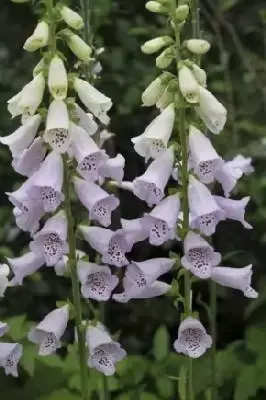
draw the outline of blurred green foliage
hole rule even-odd
[[[209,86],[228,108],[230,117],[224,133],[214,139],[220,153],[228,159],[239,153],[253,157],[256,173],[242,179],[234,193],[235,197],[252,196],[247,218],[254,226],[254,231],[245,231],[236,222],[221,223],[214,239],[215,246],[224,256],[226,265],[241,266],[254,263],[256,286],[261,296],[255,301],[247,301],[240,293],[222,288],[218,290],[218,348],[216,377],[220,400],[264,400],[266,393],[266,321],[265,317],[266,299],[265,251],[266,247],[266,131],[266,10],[264,0],[200,0],[202,35],[212,43],[212,49],[204,61],[208,74]],[[101,57],[104,72],[98,86],[114,101],[111,130],[116,133],[115,148],[126,156],[127,163],[126,178],[130,179],[143,172],[143,162],[133,153],[130,138],[142,132],[144,127],[154,116],[156,110],[140,108],[140,93],[156,75],[153,58],[142,54],[139,49],[143,41],[164,32],[164,19],[148,13],[145,9],[143,0],[128,1],[120,0],[89,0],[93,10],[91,20],[95,44],[107,48]],[[144,400],[183,399],[184,381],[184,358],[172,352],[172,343],[177,334],[179,315],[170,298],[131,302],[127,305],[109,304],[106,313],[106,323],[112,332],[122,333],[120,339],[130,355],[120,363],[116,376],[107,380],[110,398],[117,400]],[[79,400],[79,381],[75,345],[66,345],[57,357],[37,358],[35,346],[25,340],[32,320],[39,320],[55,306],[57,300],[65,300],[69,294],[69,281],[55,276],[52,269],[47,268],[25,280],[24,287],[10,289],[4,301],[0,302],[0,318],[10,322],[11,328],[8,339],[21,341],[25,346],[19,379],[6,378],[0,369],[1,398],[13,400]],[[25,54],[22,50],[23,41],[33,30],[35,17],[29,4],[15,5],[6,0],[2,0],[0,12],[0,102],[1,108],[0,135],[8,133],[15,125],[6,111],[6,101],[30,79],[32,67],[37,61],[35,54]],[[11,170],[9,152],[1,146],[0,193],[0,262],[8,255],[18,255],[26,249],[29,238],[15,227],[11,208],[4,194],[18,185],[23,180]],[[194,363],[194,387],[196,399],[208,400],[211,375],[210,352]],[[128,194],[121,194],[122,214],[125,218],[136,217],[144,210],[143,205]],[[201,292],[201,301],[208,302],[208,284],[204,282],[195,284],[195,305],[207,326],[207,315],[201,304],[197,303],[197,292]],[[167,254],[168,248],[156,249],[141,245],[134,250],[133,257],[140,259]],[[91,400],[96,399],[102,383],[100,374],[89,370]],[[66,343],[74,342],[70,329],[65,338]],[[69,2],[74,7],[79,8],[78,1]]]

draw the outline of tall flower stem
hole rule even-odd
[[[217,398],[216,377],[216,340],[217,334],[216,336],[217,330],[216,324],[217,316],[217,308],[216,287],[216,283],[212,281],[210,283],[210,317],[211,333],[212,339],[211,360],[211,380],[212,384],[211,389],[211,400],[216,400]]]
[[[99,393],[99,400],[109,400],[110,398],[108,388],[107,380],[106,376],[102,374],[101,379],[101,383]],[[105,319],[106,307],[104,302],[100,302],[99,309],[100,313],[99,314],[100,318],[99,318],[101,323],[103,324],[105,323]]]

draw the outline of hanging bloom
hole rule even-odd
[[[172,90],[171,91],[172,82],[170,81],[168,85],[165,88],[165,89],[159,99],[158,100],[157,99],[156,106],[161,112],[172,103],[174,102],[175,98],[175,96]],[[176,82],[175,83],[176,85]]]
[[[84,238],[90,245],[94,249],[102,255],[101,261],[105,264],[113,265],[117,267],[123,267],[129,263],[124,253],[131,251],[133,244],[130,240],[130,236],[126,235],[123,230],[111,231],[113,230],[96,227],[88,227],[80,225],[79,228]]]
[[[100,148],[102,148],[105,142],[114,136],[115,136],[115,134],[111,132],[110,133],[107,129],[103,129],[105,130],[100,131],[99,136],[97,143]]]
[[[47,46],[49,38],[49,26],[46,21],[42,21],[37,24],[37,25],[33,33],[26,41],[23,46],[24,50],[31,52],[33,52],[43,47]]]
[[[199,177],[200,181],[207,184],[213,182],[216,171],[220,169],[224,162],[218,154],[212,145],[210,140],[196,128],[190,124],[189,131],[189,146],[191,161],[192,166],[194,167],[194,171]]]
[[[252,269],[252,264],[242,268],[219,267],[214,267],[211,275],[211,279],[216,282],[223,286],[228,287],[242,291],[245,297],[252,298],[257,298],[258,294],[251,286],[251,280],[253,272]]]
[[[44,141],[48,143],[52,148],[55,151],[59,153],[65,153],[68,149],[71,141],[69,129],[69,117],[67,107],[63,100],[54,100],[50,105],[48,111],[46,122],[46,127],[45,132],[43,137]]]
[[[107,160],[104,164],[100,166],[99,171],[100,176],[107,178],[113,179],[119,182],[122,182],[124,174],[125,160],[125,159],[121,154],[117,154],[116,157],[107,159]]]
[[[148,11],[156,13],[164,12],[165,10],[165,9],[161,4],[156,1],[148,1],[145,5],[145,7]]]
[[[68,79],[66,69],[64,63],[61,58],[56,55],[52,58],[52,59],[50,63],[48,77],[48,84],[49,90],[51,94],[55,100],[61,100],[65,99],[67,95],[68,83]]]
[[[223,105],[217,100],[215,96],[205,88],[199,85],[199,107],[196,107],[196,110],[199,116],[205,124],[210,131],[215,134],[219,134],[223,129],[226,122],[227,116],[227,111]]]
[[[11,285],[22,285],[23,281],[24,278],[36,272],[44,263],[44,258],[41,254],[30,252],[28,252],[21,256],[16,258],[6,258],[14,275],[14,279],[13,277],[11,281]]]
[[[157,246],[162,245],[165,241],[176,238],[176,226],[180,210],[180,201],[178,195],[172,195],[167,197],[158,204],[150,213],[145,215],[141,220],[141,224],[143,228],[149,231],[149,240],[150,244]]]
[[[45,87],[45,80],[44,76],[42,72],[35,76],[31,82],[30,82],[23,88],[17,105],[19,113],[23,116],[22,123],[24,118],[26,121],[29,116],[33,116],[36,112],[42,101],[44,93]]]
[[[175,47],[171,46],[167,48],[156,58],[156,67],[161,69],[165,69],[169,67],[173,60],[175,56],[174,48]]]
[[[142,200],[147,202],[149,206],[150,205],[157,204],[161,201],[164,196],[165,187],[171,175],[174,161],[174,151],[172,145],[159,157],[152,162],[149,166],[144,174],[134,179],[133,184],[133,193]]]
[[[141,47],[142,52],[146,54],[152,54],[173,43],[173,39],[169,36],[161,36],[152,39],[144,43]]]
[[[162,95],[165,89],[165,82],[163,78],[163,74],[151,82],[149,85],[142,94],[142,98],[143,106],[147,106],[147,107],[155,105],[156,103]]]
[[[86,334],[86,339],[88,346],[90,355],[88,361],[88,365],[90,368],[94,368],[105,375],[108,376],[114,375],[115,371],[115,364],[123,359],[126,355],[125,351],[118,342],[113,341],[111,337],[105,328],[105,327],[98,323],[96,326],[90,325],[88,326]]]
[[[72,122],[70,126],[71,131],[71,135],[73,138],[71,145],[71,149],[78,163],[77,170],[79,174],[89,181],[96,181],[99,177],[99,170],[102,165],[107,161],[108,157],[104,150],[100,150],[94,141],[87,133],[84,129],[77,125]]]
[[[125,288],[125,291],[121,293],[115,294],[113,294],[112,298],[116,301],[120,303],[127,303],[129,300],[134,299],[147,299],[161,296],[165,294],[171,289],[171,285],[168,284],[164,282],[157,280],[151,284],[147,286],[145,286],[141,291],[137,286],[133,286],[129,288]]]
[[[74,117],[76,121],[77,119],[77,125],[78,125],[86,131],[89,135],[90,136],[94,135],[97,131],[98,130],[98,126],[96,122],[94,120],[92,114],[88,113],[87,113],[80,107],[76,104],[75,103],[75,108]]]
[[[217,170],[215,174],[215,178],[222,186],[224,193],[225,197],[229,197],[231,192],[234,188],[236,186],[237,182],[242,176],[242,171],[238,168],[234,168],[231,164],[230,166],[230,162],[227,162],[222,165],[220,169]]]
[[[148,126],[145,130],[144,133],[138,136],[131,139],[134,145],[134,149],[139,155],[143,157],[147,160],[150,158],[156,159],[164,153],[167,148],[168,142],[170,138],[173,128],[175,116],[175,108],[173,102],[159,114]]]
[[[210,348],[212,344],[212,338],[207,334],[205,329],[199,320],[191,317],[187,317],[186,319],[182,321],[179,327],[178,332],[178,339],[174,343],[174,347],[177,353],[182,353],[192,358],[198,358],[204,354],[208,348]]]
[[[99,301],[107,301],[111,296],[112,291],[118,284],[119,280],[116,276],[111,274],[111,269],[107,266],[100,265],[83,261],[78,261],[78,276],[81,283],[81,292],[84,298],[88,299],[90,298]]]
[[[2,337],[9,329],[9,328],[8,324],[0,321],[0,337]]]
[[[46,150],[44,143],[41,137],[37,137],[32,143],[29,148],[25,149],[18,155],[14,157],[11,165],[16,172],[24,176],[30,177],[34,173],[39,169],[41,164],[45,158]]]
[[[60,308],[54,310],[48,314],[46,316],[38,325],[30,330],[28,334],[28,339],[39,346],[39,350],[38,354],[42,356],[51,355],[49,354],[55,353],[57,349],[61,347],[61,343],[60,340],[66,329],[69,317],[69,310],[67,305]]]
[[[245,229],[252,229],[251,225],[245,221],[245,209],[250,199],[250,196],[245,197],[240,200],[235,200],[226,198],[219,196],[214,196],[214,198],[217,203],[225,213],[225,218],[231,219],[234,220],[241,222]]]
[[[145,240],[149,237],[149,230],[146,225],[146,224],[143,223],[143,218],[139,218],[130,220],[122,218],[121,219],[121,224],[123,229],[127,234],[132,236],[132,240],[134,243],[141,242]]]
[[[39,254],[43,256],[45,260],[46,266],[52,266],[58,262],[62,257],[63,255],[68,253],[67,232],[67,219],[64,211],[61,211],[54,216],[48,219],[41,230],[33,236],[33,240],[30,244],[30,248],[35,254]]]
[[[244,157],[243,155],[239,154],[232,160],[227,162],[227,166],[228,165],[235,170],[238,170],[238,173],[241,173],[239,172],[240,170],[242,174],[247,175],[248,175],[254,172],[254,168],[251,164],[252,160],[250,157]]]
[[[0,298],[4,296],[6,289],[9,285],[8,276],[10,272],[9,266],[6,264],[0,264]]]
[[[91,56],[92,50],[90,46],[79,36],[70,32],[70,33],[66,35],[67,44],[74,55],[82,61],[89,61]]]
[[[196,64],[194,64],[191,66],[191,70],[196,80],[201,86],[206,87],[207,83],[207,75],[205,71]]]
[[[119,200],[113,194],[109,194],[99,186],[91,182],[88,182],[82,179],[75,177],[73,180],[76,194],[81,202],[88,210],[90,215],[90,219],[98,222],[105,227],[108,227],[111,223],[111,215],[112,211],[116,209],[119,205]]]
[[[41,203],[45,212],[51,212],[55,211],[64,199],[64,196],[62,192],[63,178],[63,162],[61,156],[54,152],[49,153],[49,154],[41,165],[40,169],[30,178],[33,182],[32,186],[28,190],[28,195],[33,199]]]
[[[74,83],[74,87],[81,101],[95,116],[97,118],[104,124],[108,124],[109,120],[107,113],[110,109],[112,107],[112,103],[111,99],[107,97],[87,82],[78,78],[75,78]]]
[[[184,65],[182,65],[180,69],[179,67],[178,75],[179,87],[182,94],[186,100],[190,103],[197,103],[199,100],[199,85],[192,72],[191,69]]]
[[[18,106],[19,102],[21,98],[22,93],[22,89],[20,92],[13,96],[7,101],[8,105],[7,108],[10,113],[12,117],[13,118],[21,114],[21,112]]]
[[[196,276],[202,279],[210,278],[213,266],[217,266],[221,261],[221,257],[220,253],[214,252],[213,247],[205,240],[201,236],[197,234],[192,231],[189,231],[185,238],[184,243],[184,255],[181,259],[182,266],[188,270],[189,270]]]
[[[191,214],[191,221],[190,225],[192,229],[198,229],[207,236],[211,235],[215,232],[216,226],[219,222],[225,218],[224,211],[219,207],[214,198],[207,187],[191,175],[190,174],[189,180],[188,195],[190,212]]]
[[[185,44],[188,50],[189,50],[193,53],[200,55],[204,54],[208,52],[210,48],[210,44],[208,41],[201,39],[190,39],[186,41]]]
[[[61,10],[60,11],[61,16],[67,25],[69,25],[72,29],[79,30],[83,28],[84,26],[84,22],[82,18],[78,13],[74,11],[70,8],[66,6],[62,6]]]
[[[17,365],[22,355],[22,352],[23,348],[21,344],[17,343],[5,343],[1,342],[0,345],[0,367],[3,367],[6,375],[11,375],[14,377],[18,377]]]
[[[38,114],[29,118],[25,124],[21,126],[14,132],[10,135],[5,137],[0,137],[0,143],[8,146],[11,152],[13,157],[21,156],[21,152],[27,148],[33,141],[41,122],[41,118],[39,114]]]

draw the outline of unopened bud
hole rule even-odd
[[[201,39],[190,39],[185,42],[186,47],[193,53],[198,54],[200,55],[208,52],[210,48],[210,44],[208,41]]]
[[[145,4],[145,8],[149,11],[155,13],[161,13],[165,12],[165,8],[159,3],[156,1],[149,1]]]
[[[169,47],[163,51],[156,59],[156,65],[158,68],[163,69],[167,68],[171,63],[174,57],[173,52],[173,48],[171,47]]]
[[[150,40],[144,43],[141,47],[142,52],[146,54],[152,54],[158,51],[163,47],[167,46],[173,42],[173,40],[171,37],[167,36],[162,36]]]
[[[182,22],[187,19],[189,13],[189,9],[188,5],[180,5],[176,10],[176,17],[177,21]]]

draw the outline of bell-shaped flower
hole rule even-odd
[[[44,76],[42,72],[35,76],[33,80],[26,85],[22,90],[20,99],[17,106],[19,111],[23,116],[24,119],[27,119],[28,116],[33,116],[36,112],[42,101],[44,93],[45,87],[45,80]]]
[[[152,54],[171,44],[172,42],[173,44],[173,39],[169,36],[161,36],[152,39],[144,43],[141,47],[142,52],[146,54]]]
[[[48,219],[41,230],[33,236],[33,240],[30,244],[30,248],[35,254],[39,254],[43,256],[45,260],[47,266],[53,266],[63,255],[68,253],[67,232],[67,219],[64,211],[61,211],[54,216]]]
[[[105,163],[99,167],[99,175],[103,177],[104,178],[109,178],[115,180],[119,182],[122,182],[124,175],[125,159],[121,154],[117,154],[116,157],[107,159]]]
[[[204,354],[208,348],[210,348],[212,344],[212,340],[211,336],[207,334],[205,329],[199,320],[191,317],[188,317],[180,323],[178,331],[178,339],[174,343],[174,347],[177,353],[182,353],[187,356],[191,358],[198,358]]]
[[[30,178],[33,182],[32,186],[28,189],[28,193],[30,197],[37,201],[41,203],[45,212],[54,212],[64,199],[63,193],[61,192],[63,183],[63,162],[61,156],[55,152],[51,152],[46,158],[42,164],[39,170]]]
[[[145,130],[144,133],[138,136],[131,139],[134,145],[134,149],[139,155],[143,157],[147,160],[150,158],[156,159],[157,158],[164,153],[167,148],[168,142],[171,136],[173,128],[175,117],[175,110],[173,102],[159,114],[148,126]]]
[[[5,374],[7,375],[11,375],[14,377],[18,377],[17,365],[22,355],[23,348],[21,344],[17,343],[6,343],[0,342],[0,367],[4,368]]]
[[[194,64],[191,66],[191,70],[195,78],[196,79],[200,86],[206,87],[207,83],[207,75],[205,71],[196,64]]]
[[[12,117],[13,118],[21,114],[21,111],[18,105],[21,98],[22,93],[22,89],[21,91],[10,98],[7,102],[8,105],[7,108],[10,113]]]
[[[196,128],[190,124],[189,131],[189,147],[191,162],[195,173],[199,176],[200,181],[207,184],[213,182],[216,171],[220,169],[224,162],[218,154],[212,145],[210,140],[201,132]]]
[[[94,249],[102,255],[101,261],[105,264],[113,265],[117,267],[123,267],[129,263],[125,255],[126,252],[130,252],[134,244],[129,234],[128,237],[123,230],[111,231],[113,230],[97,227],[87,227],[80,225],[79,228],[84,238],[90,245]]]
[[[248,175],[254,172],[254,168],[251,164],[252,162],[252,158],[248,157],[244,157],[243,155],[239,154],[232,160],[227,162],[228,165],[234,169],[237,170],[241,171],[242,174],[247,175]]]
[[[82,18],[78,13],[74,11],[70,8],[66,6],[62,6],[62,7],[60,10],[60,14],[65,23],[73,29],[78,30],[82,29],[84,26],[84,22]]]
[[[37,24],[37,25],[33,33],[26,41],[23,46],[24,50],[31,52],[33,52],[41,48],[46,46],[48,44],[49,36],[49,26],[46,21],[42,21]]]
[[[14,275],[14,278],[12,278],[11,282],[10,282],[12,286],[18,285],[22,285],[23,281],[24,278],[34,273],[43,265],[45,261],[43,255],[38,253],[28,252],[21,256],[16,258],[7,258],[7,260],[12,271]]]
[[[113,340],[108,332],[105,327],[98,323],[97,326],[89,325],[86,332],[86,339],[88,346],[90,355],[88,361],[88,365],[90,368],[94,368],[106,376],[114,375],[115,371],[115,367],[116,363],[122,360],[126,356],[126,352],[119,343]]]
[[[195,54],[201,55],[206,53],[209,51],[210,47],[210,43],[207,41],[203,39],[190,39],[186,41],[185,44],[188,50]]]
[[[97,118],[104,124],[109,123],[109,116],[108,118],[107,113],[112,106],[112,102],[110,98],[107,97],[87,82],[78,78],[75,78],[74,83],[74,87],[81,101],[88,109]]]
[[[67,108],[66,103],[62,100],[54,100],[50,105],[48,111],[46,122],[46,126],[45,131],[43,138],[45,142],[46,142],[51,146],[53,150],[59,153],[64,153],[68,150],[71,140],[69,128],[69,117]]]
[[[81,292],[84,298],[88,299],[90,298],[99,301],[107,301],[111,296],[112,291],[118,284],[119,280],[116,276],[111,274],[110,267],[87,262],[80,260],[82,261],[78,261],[78,270],[77,268],[78,275],[81,285]]]
[[[0,298],[4,296],[6,289],[9,285],[8,274],[9,276],[10,271],[9,266],[6,264],[0,264]]]
[[[126,233],[127,231],[127,235],[131,235],[134,243],[141,242],[145,240],[149,237],[149,229],[148,229],[146,224],[143,224],[143,218],[139,218],[130,220],[122,218],[121,217],[121,222],[122,228]]]
[[[224,193],[225,197],[229,197],[231,192],[234,188],[236,186],[237,182],[242,176],[242,172],[239,168],[235,168],[229,163],[231,162],[225,162],[221,167],[221,168],[216,171],[215,176],[216,181],[218,181],[222,186]]]
[[[91,182],[88,182],[82,179],[75,177],[73,181],[74,181],[74,185],[77,196],[81,202],[88,210],[90,215],[90,219],[98,222],[105,227],[108,227],[111,223],[111,215],[112,211],[116,209],[119,205],[119,200],[113,194],[109,194],[99,186]]]
[[[116,301],[120,303],[127,303],[129,300],[134,299],[147,299],[161,296],[165,294],[171,289],[171,285],[168,284],[164,282],[157,280],[151,284],[146,286],[141,290],[136,286],[131,286],[127,288],[125,288],[124,292],[115,294],[113,294],[112,298]]]
[[[60,340],[64,333],[66,329],[69,317],[69,310],[67,305],[60,308],[54,310],[48,314],[46,316],[38,325],[30,330],[28,334],[28,339],[39,346],[39,350],[38,354],[42,356],[49,355],[55,353],[57,349],[61,347],[61,343]]]
[[[212,246],[205,240],[201,236],[197,234],[192,231],[189,231],[185,238],[184,243],[184,255],[181,259],[182,266],[188,270],[189,270],[196,276],[202,279],[210,278],[213,266],[217,266],[221,261],[221,257],[220,253],[214,251]]]
[[[29,118],[24,125],[22,125],[10,135],[4,137],[0,137],[0,143],[8,146],[11,152],[13,157],[17,157],[21,156],[21,152],[27,148],[33,141],[35,137],[41,122],[41,118],[39,114],[38,114]]]
[[[147,106],[147,107],[155,105],[156,103],[162,95],[165,89],[165,83],[161,75],[151,82],[149,85],[142,94],[142,98],[143,106]]]
[[[97,131],[98,129],[98,125],[94,120],[92,114],[88,113],[85,112],[81,107],[76,104],[75,103],[74,118],[78,125],[86,131],[89,135],[90,136],[94,135]]]
[[[199,100],[199,85],[192,72],[191,69],[184,65],[179,69],[178,75],[179,87],[179,88],[184,98],[190,103],[197,103]]]
[[[91,47],[78,35],[71,33],[73,32],[68,32],[70,33],[66,35],[66,38],[67,44],[72,52],[76,57],[82,61],[88,62],[90,59],[92,51]]]
[[[214,234],[217,225],[220,221],[225,219],[225,214],[223,210],[219,207],[214,198],[207,187],[191,175],[190,174],[189,180],[188,195],[190,214],[191,212],[191,220],[190,225],[192,229],[198,229],[207,236]]]
[[[51,94],[55,100],[61,100],[65,99],[67,95],[68,85],[68,79],[66,69],[64,63],[60,57],[56,55],[52,58],[49,67],[48,80],[48,84],[49,90]]]
[[[214,95],[205,88],[199,85],[199,106],[195,108],[199,116],[205,124],[210,131],[215,134],[219,134],[223,129],[226,122],[227,116],[227,111],[223,105],[218,101]]]
[[[24,176],[29,177],[35,173],[39,169],[41,164],[45,158],[46,150],[44,143],[41,137],[37,137],[28,148],[23,150],[20,154],[14,157],[11,165],[16,172]]]
[[[133,184],[133,192],[136,196],[142,200],[146,201],[148,205],[158,204],[164,196],[165,187],[171,175],[174,161],[174,151],[171,145],[162,155],[151,162],[144,174],[134,179]]]
[[[0,321],[0,337],[2,337],[9,329],[9,328],[8,324]]]
[[[225,218],[231,219],[234,220],[241,222],[245,229],[252,229],[251,225],[245,221],[245,209],[250,199],[250,197],[249,196],[245,197],[240,200],[235,200],[226,198],[219,196],[214,196],[214,198],[217,203],[222,210],[223,210],[225,214]]]
[[[170,195],[160,202],[150,213],[145,215],[140,221],[142,226],[143,226],[143,230],[149,230],[149,241],[151,245],[160,246],[166,241],[172,239],[176,238],[176,226],[180,210],[180,201],[178,195]]]
[[[214,267],[212,270],[211,279],[219,284],[223,286],[228,287],[242,291],[245,297],[252,298],[257,298],[258,294],[251,286],[251,280],[253,272],[252,269],[252,264],[242,268],[235,268],[220,266],[222,267]]]
[[[78,163],[77,170],[79,174],[89,181],[96,181],[99,177],[99,168],[107,161],[108,157],[104,150],[100,150],[94,141],[83,128],[71,122],[71,134],[73,138],[71,145],[72,152]]]

